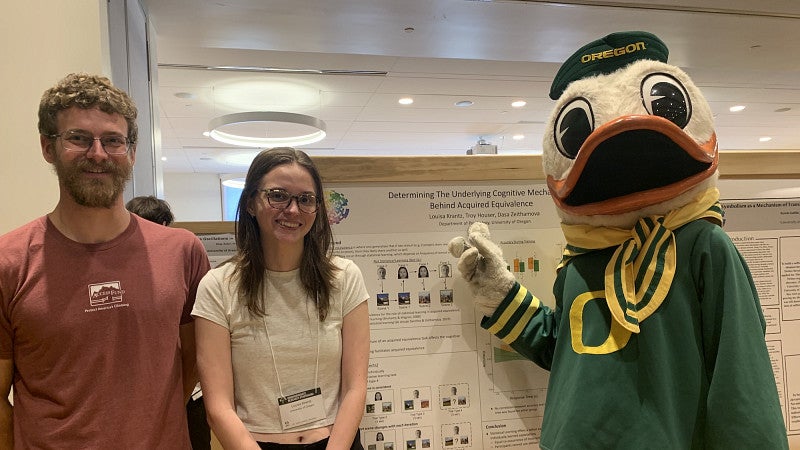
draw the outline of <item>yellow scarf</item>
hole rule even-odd
[[[614,319],[628,331],[639,333],[639,324],[655,311],[663,302],[669,290],[674,276],[676,263],[676,244],[672,231],[692,221],[703,218],[709,219],[721,226],[723,222],[723,214],[719,201],[719,191],[714,187],[699,195],[691,202],[662,216],[650,216],[643,218],[630,230],[612,227],[600,227],[588,225],[562,225],[567,244],[558,270],[566,266],[573,257],[596,250],[617,247],[605,270],[605,291],[606,301]]]

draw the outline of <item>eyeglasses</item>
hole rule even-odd
[[[264,193],[268,204],[273,208],[281,210],[289,207],[293,198],[296,202],[299,210],[304,213],[311,214],[316,212],[318,208],[318,200],[315,194],[307,192],[294,195],[289,193],[285,190],[281,189],[261,189],[260,191]]]
[[[89,134],[75,131],[67,131],[60,134],[49,135],[48,138],[61,138],[65,150],[76,152],[86,152],[91,148],[95,141],[99,141],[105,152],[111,155],[121,155],[127,153],[129,146],[134,142],[121,135],[110,135],[97,138]]]

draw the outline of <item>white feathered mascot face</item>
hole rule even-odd
[[[627,226],[644,216],[664,213],[687,203],[698,192],[716,184],[718,154],[711,110],[703,96],[685,72],[665,62],[667,50],[656,36],[642,32],[626,32],[613,34],[587,45],[572,56],[562,67],[554,82],[551,97],[558,100],[546,126],[543,145],[543,165],[551,195],[564,222],[611,226]]]

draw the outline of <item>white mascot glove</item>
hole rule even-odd
[[[512,288],[516,280],[512,273],[507,269],[507,265],[500,247],[490,240],[490,234],[487,224],[476,222],[469,227],[467,239],[460,236],[452,239],[448,245],[448,250],[454,257],[459,258],[457,266],[462,276],[467,282],[472,292],[476,304],[486,316],[491,316],[497,307]]]

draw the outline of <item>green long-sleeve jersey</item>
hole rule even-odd
[[[559,272],[554,286],[556,309],[547,308],[517,283],[492,316],[483,319],[481,324],[526,357],[551,372],[542,429],[541,448],[552,449],[787,449],[788,443],[772,367],[765,340],[765,323],[757,293],[746,263],[722,228],[703,220],[696,220],[676,230],[677,267],[669,294],[659,308],[642,323],[639,334],[626,331],[614,323],[604,297],[604,271],[614,249],[599,250],[576,257]]]

